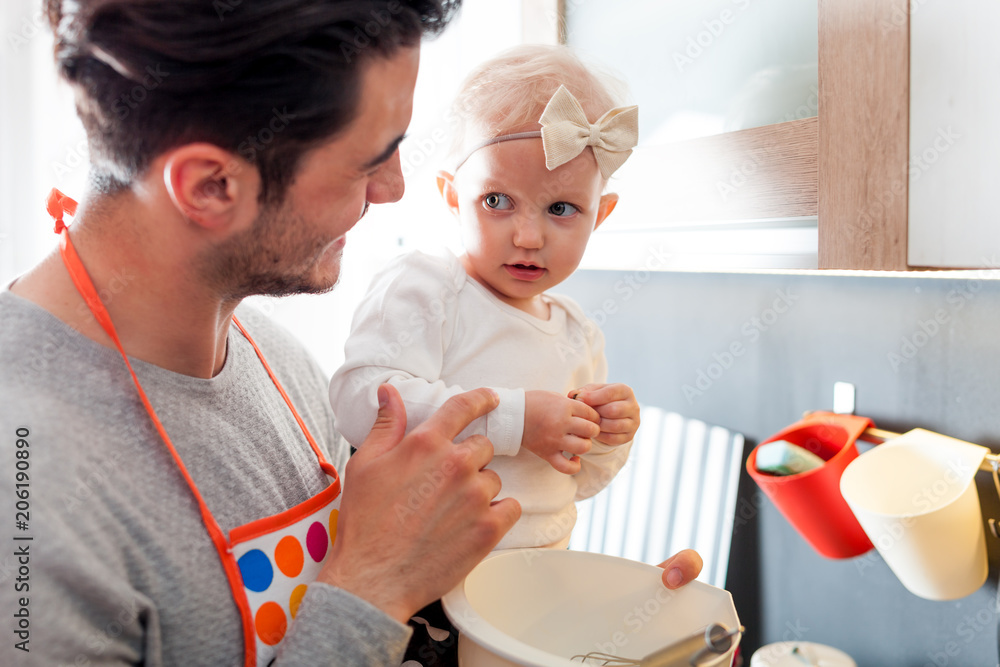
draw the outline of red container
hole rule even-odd
[[[814,412],[764,441],[758,447],[771,441],[784,440],[804,448],[827,461],[822,467],[794,475],[777,476],[759,472],[756,468],[757,447],[752,451],[747,460],[748,473],[799,533],[817,552],[826,557],[835,559],[856,557],[874,547],[840,493],[840,479],[847,465],[858,456],[856,441],[863,432],[874,425],[869,418],[825,412]]]

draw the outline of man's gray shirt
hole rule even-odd
[[[216,551],[205,528],[193,496],[147,414],[119,352],[87,339],[39,306],[0,289],[0,515],[6,527],[0,533],[1,664],[45,665],[241,665],[244,651],[240,617]],[[295,506],[329,484],[304,436],[247,340],[232,326],[225,365],[219,375],[207,380],[177,374],[139,360],[130,360],[160,420],[223,532]],[[410,630],[358,598],[325,584],[311,584],[279,653],[277,665],[399,665]],[[237,315],[255,340],[328,459],[341,473],[350,451],[335,430],[323,373],[294,338],[252,308],[240,307]],[[17,492],[27,490],[30,515],[23,530],[16,522]],[[26,602],[28,653],[18,649],[21,602]],[[27,474],[28,486],[16,487],[18,465]]]

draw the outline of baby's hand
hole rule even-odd
[[[570,399],[553,392],[533,390],[525,392],[525,423],[521,445],[549,463],[555,470],[570,475],[579,472],[581,465],[578,455],[587,453],[591,447],[590,439],[600,433],[599,423],[601,419],[597,411],[583,402]],[[563,454],[564,450],[574,456],[568,460]]]
[[[630,387],[620,383],[613,384],[590,384],[569,393],[569,397],[582,402],[595,409],[600,416],[600,434],[595,437],[597,441],[607,445],[620,445],[632,441],[639,426],[639,406]]]

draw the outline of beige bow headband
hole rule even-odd
[[[590,123],[577,99],[562,84],[548,103],[539,120],[543,128],[539,131],[531,131],[493,137],[473,147],[455,167],[456,171],[474,153],[484,147],[505,141],[528,138],[541,138],[546,159],[546,167],[551,171],[579,155],[587,146],[591,147],[602,175],[607,180],[628,158],[637,142],[638,134],[638,109],[636,105],[611,109],[594,124]]]

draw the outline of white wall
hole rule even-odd
[[[44,200],[53,185],[72,194],[81,194],[86,176],[86,148],[82,126],[76,118],[71,94],[67,87],[58,83],[52,62],[52,40],[38,0],[5,0],[0,6],[0,89],[4,91],[0,98],[0,281],[8,282],[41,259],[55,243],[51,220],[45,213]]]

